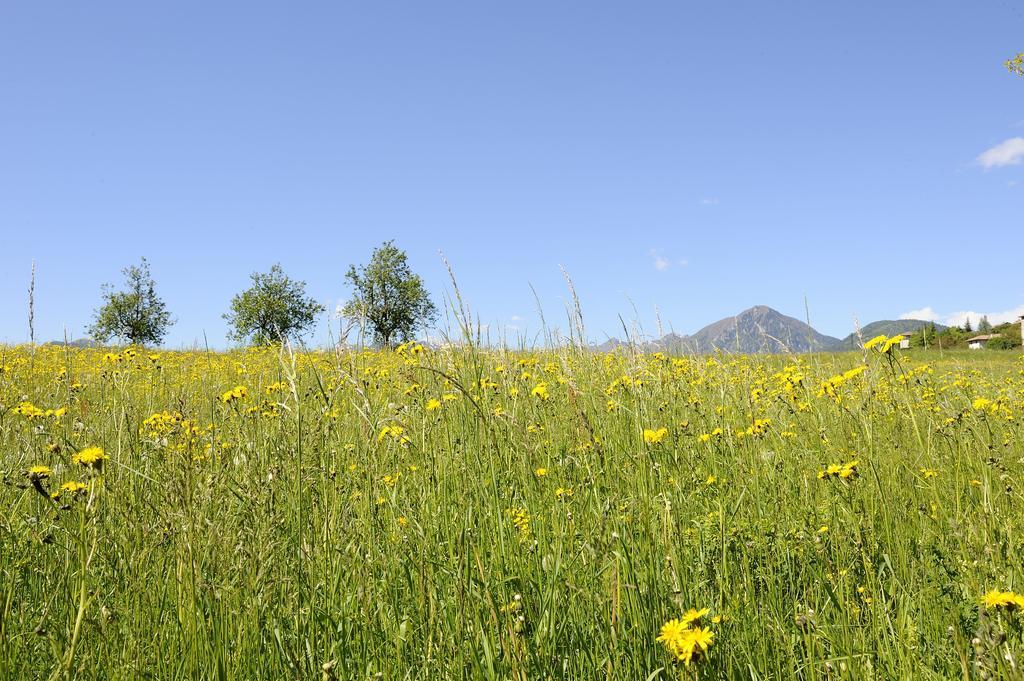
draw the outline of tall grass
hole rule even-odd
[[[7,347],[0,358],[0,495],[0,678],[138,679],[593,678],[1009,678],[1020,675],[1021,631],[1017,613],[978,605],[988,590],[1021,588],[1021,429],[1024,383],[1016,356],[955,354],[851,354],[805,358],[602,355],[573,350],[530,353],[467,348],[432,351],[406,345],[396,352],[123,352]],[[688,666],[675,661],[655,639],[663,623],[694,607],[707,607],[715,643]],[[101,470],[71,463],[71,455],[92,445],[107,453]],[[823,383],[866,361],[867,370],[828,392]],[[856,462],[856,474],[819,479],[829,464]],[[48,497],[71,479],[85,483],[85,492]],[[33,465],[48,465],[50,475],[34,482],[25,472]],[[644,429],[669,431],[661,443],[645,442]]]

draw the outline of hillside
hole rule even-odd
[[[934,326],[936,331],[940,332],[948,328],[943,325],[922,320],[910,319],[902,319],[900,320],[881,320],[869,323],[860,329],[860,336],[855,332],[850,334],[843,339],[835,349],[840,350],[855,350],[860,347],[861,339],[865,341],[879,335],[889,336],[919,332],[922,328]]]

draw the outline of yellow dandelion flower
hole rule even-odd
[[[102,467],[103,461],[109,458],[103,449],[99,447],[88,447],[74,454],[71,459],[72,463],[79,464],[91,468],[98,469]]]
[[[863,346],[865,350],[869,350],[875,347],[883,344],[887,341],[887,337],[884,335],[880,335],[873,338],[866,342]]]
[[[643,439],[645,443],[650,445],[661,444],[667,437],[669,433],[668,428],[662,427],[656,430],[650,429],[644,429],[643,434]]]
[[[27,469],[25,475],[33,482],[38,482],[49,478],[52,474],[51,468],[45,465],[33,465]]]
[[[686,626],[699,622],[700,619],[708,615],[710,612],[709,608],[695,609],[691,608],[683,614],[681,619],[683,624]]]

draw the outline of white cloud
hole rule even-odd
[[[649,253],[653,260],[654,268],[659,271],[664,271],[674,266],[686,267],[689,263],[687,259],[682,259],[674,260],[667,257],[658,249],[651,249]]]
[[[518,322],[523,320],[522,316],[517,315],[513,315],[510,317],[510,321],[514,322]]]
[[[705,197],[700,200],[701,205],[711,206],[720,204],[720,200],[716,197]]]
[[[906,312],[899,315],[899,319],[911,319],[929,321],[937,321],[940,319],[940,315],[931,307],[926,307],[919,309]]]
[[[663,255],[661,253],[658,249],[652,249],[648,252],[653,259],[654,268],[659,271],[663,271],[667,269],[671,266],[671,261]]]
[[[982,152],[976,159],[977,163],[987,169],[1012,165],[1018,165],[1024,161],[1024,137],[1014,137],[1007,140]]]
[[[974,328],[983,316],[993,325],[1016,321],[1020,316],[1024,316],[1024,304],[1007,310],[983,312],[984,311],[965,310],[948,313],[939,313],[930,307],[926,307],[901,314],[899,319],[919,319],[929,321],[937,321],[948,326],[961,326],[969,319]]]

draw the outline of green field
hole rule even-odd
[[[597,354],[569,349],[537,353],[402,346],[398,351],[290,352],[271,350],[219,353],[0,348],[0,495],[0,679],[138,679],[665,678],[848,679],[1016,678],[1024,664],[1019,598],[980,600],[989,591],[1024,591],[1021,555],[1023,363],[1017,353],[888,351],[790,357]],[[707,612],[685,627],[704,636],[684,661],[658,639],[665,623],[706,607]]]

